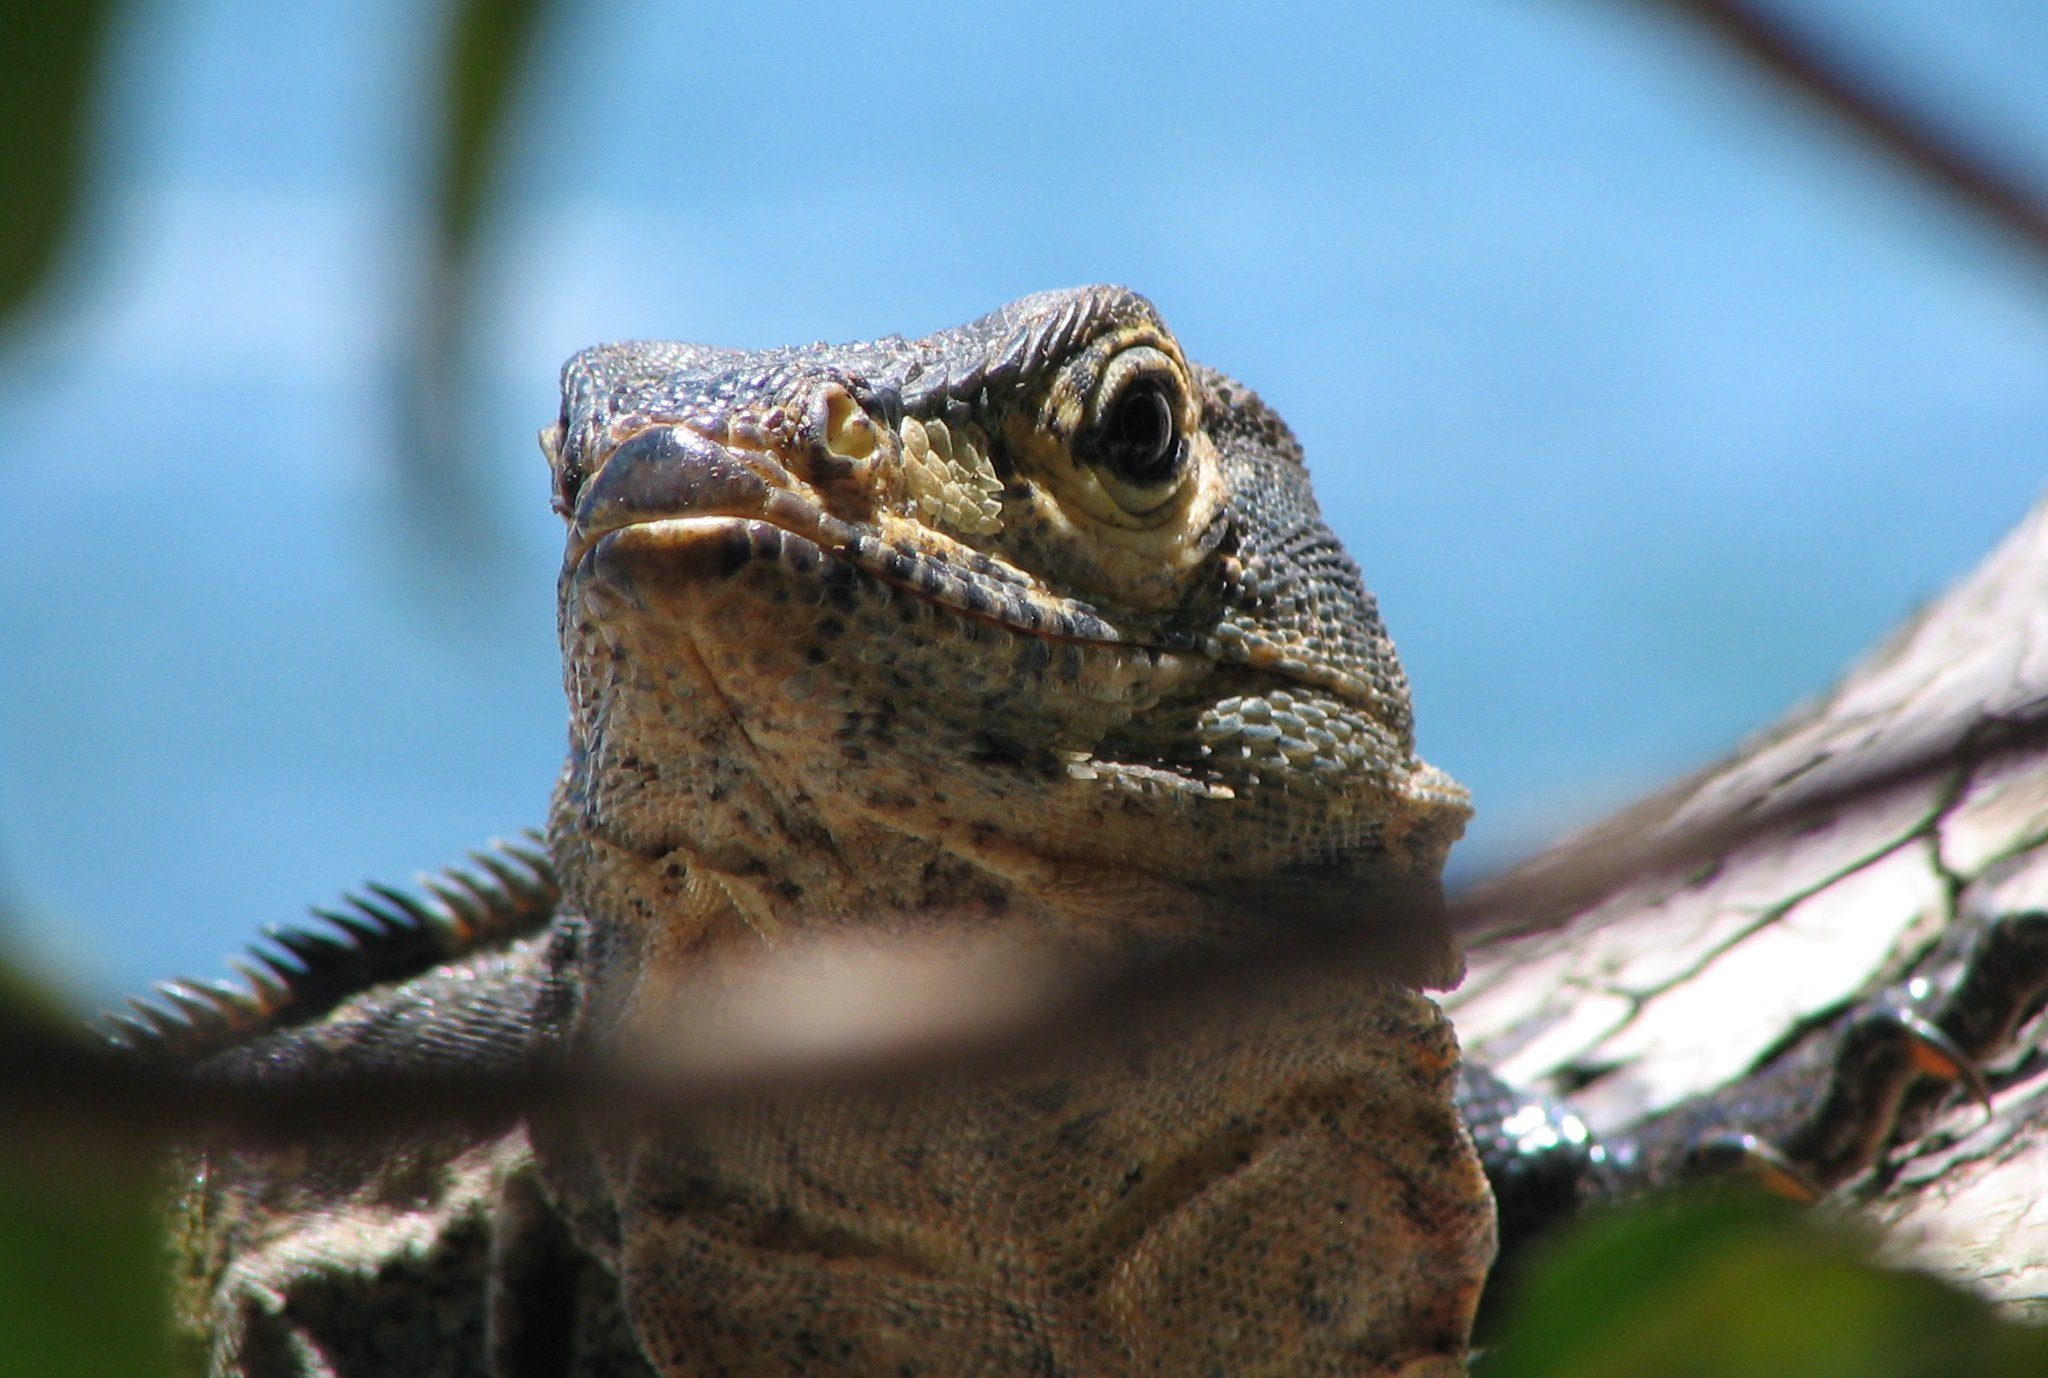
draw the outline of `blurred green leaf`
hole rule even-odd
[[[6,0],[0,7],[0,137],[0,268],[0,316],[13,313],[46,281],[76,217],[83,177],[85,116],[101,59],[101,38],[113,6],[110,0]]]
[[[1514,1296],[1495,1348],[1474,1372],[1488,1378],[1834,1378],[2037,1378],[2048,1371],[2048,1331],[2003,1322],[1983,1299],[1922,1273],[1873,1267],[1863,1235],[1754,1193],[1713,1192],[1665,1199],[1589,1220],[1534,1265]]]
[[[497,164],[504,123],[518,79],[530,66],[530,50],[547,0],[459,0],[449,47],[445,76],[444,165],[438,191],[440,246],[451,261],[466,259]]]
[[[164,1298],[166,1264],[157,1173],[131,1162],[91,1171],[77,1164],[26,1163],[18,1146],[0,1159],[0,1334],[6,1372],[19,1378],[83,1378],[87,1375],[168,1375],[175,1371]]]
[[[471,267],[476,239],[502,159],[505,128],[517,89],[532,70],[534,41],[550,0],[457,0],[445,52],[438,131],[440,159],[431,192],[435,211],[432,237],[418,255],[423,293],[410,306],[411,352],[398,393],[394,454],[399,482],[392,494],[395,520],[424,537],[398,541],[396,549],[427,562],[403,576],[403,586],[442,604],[442,629],[454,638],[476,623],[479,595],[494,586],[487,574],[500,547],[477,486],[483,467],[470,452],[470,430],[457,424],[461,354],[476,287]]]
[[[0,1370],[14,1378],[87,1378],[115,1374],[145,1378],[179,1371],[165,1304],[169,1262],[162,1224],[162,1182],[154,1143],[105,1132],[107,1125],[33,1110],[17,1094],[49,1065],[49,1051],[76,1043],[80,1036],[54,996],[0,960],[0,1078],[15,1094],[0,1094]]]

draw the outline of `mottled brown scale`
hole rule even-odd
[[[739,355],[649,344],[587,350],[565,369],[565,424],[549,445],[570,520],[560,611],[573,744],[548,837],[566,897],[589,931],[566,973],[579,995],[568,1037],[586,1048],[659,1037],[679,998],[716,999],[718,963],[828,940],[1018,936],[1098,963],[1161,941],[1207,943],[1337,911],[1379,942],[1385,973],[1197,1012],[982,1077],[837,1098],[802,1097],[633,1133],[548,1126],[538,1139],[543,1176],[587,1247],[618,1275],[639,1341],[663,1373],[1456,1372],[1492,1241],[1487,1195],[1449,1099],[1456,1047],[1438,1011],[1413,988],[1456,979],[1456,945],[1431,916],[1442,857],[1466,815],[1462,791],[1413,756],[1404,679],[1356,570],[1318,518],[1294,442],[1250,392],[1188,362],[1147,301],[1118,288],[1031,297],[971,325],[916,341]]]
[[[1442,916],[1438,872],[1468,810],[1462,790],[1414,756],[1406,682],[1361,575],[1320,519],[1294,439],[1248,390],[1190,362],[1146,300],[1116,287],[1043,294],[928,338],[753,352],[651,342],[589,349],[564,368],[561,419],[542,435],[568,537],[558,608],[571,749],[553,801],[546,875],[482,861],[497,882],[442,887],[474,945],[447,952],[398,920],[365,948],[293,936],[310,967],[249,1019],[231,1010],[181,1042],[196,1078],[271,1085],[394,1070],[519,1075],[535,1064],[627,1072],[684,1047],[702,1054],[732,1018],[803,1028],[812,1010],[757,985],[761,975],[823,969],[799,995],[831,1005],[861,962],[886,957],[882,1017],[966,999],[997,1005],[1045,970],[1085,976],[1290,930],[1343,931],[1375,964],[1290,982],[1249,964],[1236,989],[913,1079],[724,1099],[687,1117],[544,1118],[372,1145],[195,1146],[183,1204],[188,1324],[206,1332],[215,1374],[1060,1374],[1458,1374],[1493,1239],[1491,1201],[1453,1101],[1456,1042],[1425,988],[1455,981],[1461,960]],[[367,988],[330,991],[329,965],[362,969]],[[947,956],[971,957],[986,979],[963,987]]]
[[[938,336],[758,353],[652,343],[589,350],[566,369],[561,420],[544,435],[569,536],[561,617],[572,737],[546,857],[514,845],[406,892],[375,885],[308,929],[272,930],[242,984],[170,983],[119,1027],[138,1054],[242,1105],[331,1095],[337,1130],[370,1087],[533,1085],[536,1057],[591,1090],[592,1122],[524,1121],[486,1093],[460,1120],[372,1136],[194,1143],[180,1161],[181,1312],[220,1375],[858,1373],[1457,1373],[1493,1222],[1448,1090],[1456,1049],[1421,987],[1451,980],[1458,958],[1437,917],[1437,867],[1465,812],[1462,792],[1413,757],[1406,682],[1356,569],[1319,520],[1294,438],[1248,391],[1187,361],[1141,298],[1093,288],[1033,298]],[[1578,1087],[1584,1118],[1467,1065],[1463,1108],[1489,1153],[1509,1239],[1605,1194],[1670,1180],[1731,1145],[1870,1204],[1889,1247],[2038,1317],[2042,1284],[2043,1061],[2027,1028],[2048,992],[2048,802],[2039,725],[2048,719],[2048,506],[1843,683],[1721,765],[1559,848],[1466,907],[1511,923],[1482,946],[1459,1010],[1470,1039],[1518,1072]],[[1056,1050],[1009,1020],[1046,971],[1223,944],[1176,1002],[1138,999],[1129,980]],[[1268,965],[1229,967],[1230,943],[1299,926],[1380,960],[1286,985]],[[940,1067],[909,1081],[884,1036],[951,1002]],[[1991,1101],[1942,1113],[1929,1068]],[[868,1078],[820,1092],[829,1067]]]

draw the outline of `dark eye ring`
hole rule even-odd
[[[1183,447],[1176,423],[1175,411],[1165,386],[1157,380],[1139,379],[1123,389],[1105,412],[1093,447],[1097,459],[1117,477],[1135,486],[1152,487],[1172,479],[1180,466]]]

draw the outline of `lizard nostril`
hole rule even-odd
[[[559,422],[539,429],[535,438],[553,476],[552,509],[566,518],[571,515],[576,498],[585,478],[585,471],[580,463],[570,461],[566,454],[567,440],[566,424]]]
[[[851,392],[837,382],[823,388],[825,415],[824,440],[826,452],[837,458],[854,461],[865,460],[874,454],[879,442],[876,425]]]

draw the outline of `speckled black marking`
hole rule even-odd
[[[979,584],[970,583],[964,585],[958,597],[959,602],[968,612],[981,616],[992,615],[997,609],[997,605],[989,591]]]
[[[745,527],[727,528],[718,540],[716,573],[719,578],[730,578],[765,553],[761,548],[764,544],[751,524]]]

